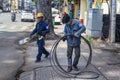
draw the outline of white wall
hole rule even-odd
[[[108,7],[107,3],[104,3],[102,4],[103,14],[108,14]],[[117,10],[116,13],[119,14],[120,14],[120,0],[117,0],[116,6]]]
[[[104,3],[102,4],[103,14],[108,14],[109,13],[108,10],[109,12],[108,8],[108,4],[106,3]]]
[[[117,0],[117,14],[120,14],[120,0]]]

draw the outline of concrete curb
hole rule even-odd
[[[34,80],[34,71],[28,71],[30,72],[25,72],[20,75],[20,79],[18,80]]]
[[[104,41],[100,42],[96,40],[95,40],[91,43],[94,49],[98,49],[111,50],[109,51],[113,50],[117,50],[117,52],[120,48],[120,43],[114,43],[102,42]]]
[[[23,56],[23,61],[20,67],[17,69],[17,71],[16,71],[16,75],[15,75],[16,79],[19,79],[21,76],[24,76],[22,75],[22,72],[20,72],[25,70],[22,70],[22,67],[25,65],[26,62],[25,61],[26,61],[26,55]],[[17,46],[20,46],[23,47],[24,51],[22,51],[23,54],[26,54],[26,48],[29,48],[24,45],[23,46],[18,44],[18,43]],[[24,29],[24,32],[26,30],[28,31],[28,30],[31,30],[33,28],[33,24],[28,26],[29,28]],[[27,75],[27,74],[30,74],[30,72],[29,73],[25,72],[23,74]],[[28,79],[28,80],[33,80],[33,79]],[[23,36],[25,36],[27,33],[26,33]],[[22,77],[22,80],[24,80],[23,77]],[[19,39],[15,40],[18,41]],[[31,78],[31,77],[30,77]],[[25,79],[26,80],[26,79]]]

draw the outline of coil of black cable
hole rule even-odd
[[[54,44],[51,50],[51,64],[54,71],[60,75],[64,77],[74,78],[87,79],[95,79],[99,77],[99,74],[93,71],[85,71],[87,67],[91,64],[92,56],[92,49],[90,44],[88,40],[82,36],[81,35],[81,39],[83,39],[85,41],[89,48],[89,55],[88,60],[86,66],[82,69],[84,70],[81,70],[76,73],[70,73],[68,72],[63,68],[62,67],[58,60],[57,56],[57,52],[56,51],[57,47],[60,42],[61,41],[62,41],[65,36],[62,37],[54,43]],[[92,77],[80,77],[78,76],[84,74],[85,73],[92,73],[90,74],[94,73],[96,75]]]

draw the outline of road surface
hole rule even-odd
[[[23,64],[24,60],[23,61],[24,55],[23,53],[22,55],[23,51],[21,50],[17,50],[20,48],[17,44],[18,42],[18,38],[19,40],[21,36],[22,37],[25,33],[26,35],[27,30],[30,28],[33,23],[31,22],[21,22],[20,19],[20,14],[17,14],[17,18],[15,22],[12,22],[11,19],[10,13],[0,13],[0,80],[12,80],[16,79],[14,77],[18,68]]]

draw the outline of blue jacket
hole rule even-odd
[[[73,23],[72,27],[70,27],[70,23],[68,23],[70,22],[66,23],[64,30],[64,31],[66,37],[68,46],[76,46],[80,45],[81,41],[80,39],[82,38],[80,37],[82,33],[86,30],[85,26],[78,21],[80,20],[74,19],[73,18]],[[70,36],[66,36],[67,35],[69,35],[72,34],[76,37]]]
[[[41,21],[43,22],[37,22],[36,25],[35,29],[34,29],[30,35],[32,36],[33,35],[36,33],[39,33],[37,34],[43,36],[42,32],[45,31],[47,33],[51,32],[50,31],[50,29],[48,25],[45,21]]]

